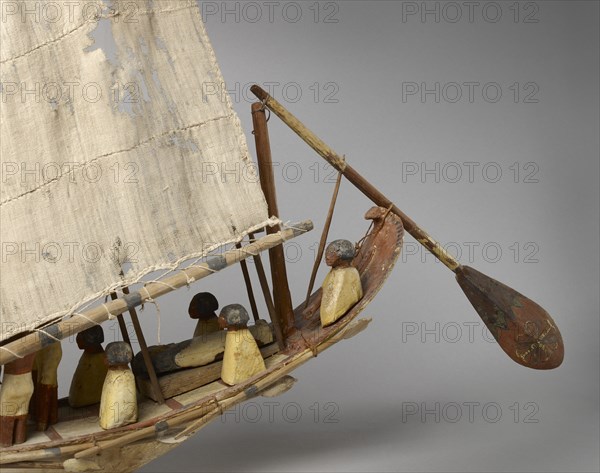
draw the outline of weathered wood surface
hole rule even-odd
[[[260,254],[255,254],[253,257],[257,274],[269,316],[272,322],[276,339],[281,350],[285,349],[285,338],[281,322],[278,317],[270,291],[264,268]],[[252,240],[255,236],[251,233],[248,237]]]
[[[306,294],[305,307],[308,306],[310,296],[314,287],[314,283],[322,260],[328,235],[334,212],[343,174],[339,171],[338,173],[335,186],[330,203],[325,222],[321,235],[318,248],[310,278]]]
[[[304,303],[295,310],[296,324],[301,330],[290,340],[290,344],[285,351],[266,359],[267,370],[239,385],[228,387],[217,381],[180,396],[185,405],[176,402],[179,396],[168,400],[166,406],[160,406],[148,400],[140,406],[140,412],[147,412],[138,423],[110,431],[98,432],[92,421],[94,414],[93,409],[82,409],[85,413],[82,418],[71,422],[74,435],[70,436],[63,429],[64,439],[45,441],[39,437],[20,446],[3,450],[0,456],[0,464],[15,464],[26,459],[39,462],[43,451],[50,448],[70,448],[69,453],[61,454],[58,450],[54,462],[63,461],[73,456],[73,452],[91,451],[92,456],[78,455],[82,459],[91,460],[106,471],[132,471],[171,449],[214,419],[222,412],[247,399],[265,392],[298,367],[341,340],[354,336],[367,326],[368,320],[355,320],[380,289],[391,270],[400,252],[403,234],[402,222],[394,215],[389,213],[383,225],[376,225],[371,233],[364,241],[354,262],[361,275],[364,292],[364,296],[350,311],[334,324],[321,329],[318,309],[320,302],[320,289],[311,296],[308,309],[304,309]],[[176,440],[175,435],[187,432]]]
[[[205,405],[201,414],[194,419],[188,420],[192,415],[186,415],[187,424],[181,432],[177,433],[172,439],[182,441],[196,433],[226,410],[241,402],[264,392],[268,392],[273,385],[274,394],[281,394],[277,385],[281,381],[282,386],[290,388],[293,383],[288,374],[315,356],[315,352],[322,352],[341,340],[354,336],[365,327],[361,320],[347,320],[343,327],[337,332],[313,348],[307,348],[269,367],[266,375],[255,377],[252,386],[241,391],[237,388],[237,392],[222,399],[215,395],[216,402],[213,406]],[[153,429],[147,428],[128,434],[129,438],[122,437],[113,441],[98,445],[76,453],[74,457],[82,459],[93,458],[97,464],[103,464],[104,459],[111,461],[115,457],[124,455],[123,451],[119,452],[114,445],[129,441],[122,447],[131,450],[136,448],[140,451],[148,452],[148,444],[159,445],[164,448],[166,444],[173,448],[178,443],[168,443],[152,437],[154,433]],[[176,427],[184,423],[175,419],[169,422],[169,427]],[[146,458],[138,467],[148,462]]]
[[[156,373],[152,365],[150,356],[144,334],[135,308],[131,306],[129,312],[144,361],[149,378],[155,392],[155,400],[161,404],[165,402],[164,396],[160,390]],[[122,292],[126,295],[130,295],[129,287],[124,287]]]
[[[260,182],[267,204],[269,216],[279,216],[276,194],[276,189],[269,134],[265,109],[262,103],[255,103],[251,106],[253,126]],[[283,246],[280,245],[269,250],[269,258],[271,270],[274,306],[277,315],[278,321],[282,328],[284,338],[293,327],[294,319],[292,301],[289,287]],[[279,226],[266,228],[267,234],[279,232]]]
[[[561,365],[564,358],[564,346],[562,336],[556,324],[548,312],[538,304],[512,288],[472,268],[462,265],[429,234],[405,214],[392,202],[353,168],[341,157],[276,100],[255,84],[251,89],[254,94],[301,138],[330,164],[343,174],[357,189],[379,206],[387,208],[401,218],[405,229],[422,245],[454,273],[461,288],[487,327],[493,333],[498,344],[513,361],[529,368],[543,370],[554,369]]]
[[[312,222],[308,220],[298,223],[275,234],[267,235],[239,249],[234,249],[219,255],[209,256],[206,262],[185,268],[159,282],[152,282],[147,284],[139,291],[134,291],[128,295],[95,307],[15,340],[0,347],[0,366],[23,356],[35,352],[51,343],[67,338],[83,330],[104,322],[148,301],[153,300],[174,290],[189,285],[190,283],[211,275],[248,257],[259,253],[312,230],[313,226]]]
[[[293,344],[308,344],[315,347],[341,329],[370,303],[383,285],[391,271],[401,251],[404,233],[402,222],[399,217],[391,213],[387,213],[385,220],[375,219],[373,228],[363,242],[352,263],[357,269],[360,275],[363,292],[363,296],[351,310],[335,323],[327,327],[321,327],[320,310],[322,292],[320,288],[311,295],[308,305],[303,304],[295,310],[297,325],[303,325],[302,333],[294,337]],[[371,218],[378,215],[385,215],[385,212],[374,212],[372,208],[367,214]]]
[[[261,391],[259,396],[271,398],[279,396],[290,390],[297,381],[297,379],[289,375],[287,375],[280,378],[277,382]]]
[[[386,208],[391,208],[394,213],[401,218],[406,231],[450,269],[454,271],[460,266],[457,260],[449,253],[422,228],[404,213],[373,185],[363,177],[339,155],[275,99],[256,84],[250,89],[259,99],[303,140],[331,165],[345,176],[352,184],[377,205]]]
[[[220,359],[225,351],[226,337],[226,331],[219,330],[205,335],[180,342],[164,345],[153,346],[148,349],[156,373],[162,374],[182,369],[203,366]],[[252,337],[254,337],[260,346],[273,342],[273,333],[271,327],[266,321],[262,320],[249,328]],[[141,352],[135,356],[132,366],[134,373],[138,376],[147,377],[146,365]]]
[[[219,360],[208,365],[195,368],[186,369],[159,377],[159,384],[163,393],[166,398],[170,398],[220,379],[223,362]],[[152,387],[148,379],[141,377],[137,377],[138,386],[142,394],[154,400]],[[271,356],[280,350],[275,342],[260,349],[263,359]]]
[[[251,308],[251,312],[253,316],[254,321],[258,321],[260,317],[255,298],[251,280],[247,264],[245,260],[240,261],[240,266],[242,273],[247,292],[248,300]],[[241,243],[237,243],[235,248],[241,248]]]

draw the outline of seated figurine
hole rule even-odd
[[[191,300],[188,311],[190,318],[198,320],[193,336],[194,337],[201,337],[213,332],[220,330],[216,310],[218,310],[218,302],[215,296],[208,292],[202,292],[195,295]]]
[[[347,240],[336,240],[328,245],[325,254],[325,263],[332,268],[323,283],[320,313],[321,322],[323,327],[327,326],[335,322],[360,300],[363,294],[360,276],[356,268],[351,265],[355,252],[354,244]]]
[[[227,333],[223,330],[219,330],[181,342],[149,347],[149,352],[156,375],[161,375],[187,368],[203,366],[221,359],[225,350]],[[254,325],[248,328],[250,336],[254,338],[259,346],[266,345],[272,343],[274,338],[271,326],[264,320],[258,320]],[[132,368],[135,375],[148,378],[147,369],[141,352],[134,357]]]
[[[112,342],[106,346],[106,361],[108,365],[108,371],[103,386],[100,404],[100,426],[104,429],[111,429],[133,423],[137,421],[138,411],[135,378],[128,365],[134,355],[131,348],[126,342]]]
[[[221,377],[222,381],[229,385],[234,385],[240,383],[266,369],[265,364],[260,351],[254,338],[247,327],[249,316],[245,308],[239,304],[231,304],[223,308],[219,316],[219,320],[221,327],[227,330]]]
[[[36,420],[36,427],[38,431],[45,431],[49,425],[55,424],[58,420],[58,379],[57,374],[58,366],[62,357],[62,347],[60,342],[55,342],[37,352],[35,361],[36,371],[34,380],[34,399],[35,407],[33,412],[33,416]]]
[[[4,370],[4,375],[0,389],[0,447],[7,447],[25,442],[27,438],[27,421],[29,409],[29,403],[34,390],[34,385],[31,372],[35,357],[35,352],[29,355],[6,364]]]
[[[99,324],[77,334],[76,341],[79,348],[83,350],[71,382],[68,399],[69,405],[74,408],[92,405],[100,402],[104,382],[108,369],[105,360],[105,354],[102,344],[104,337],[103,329]]]

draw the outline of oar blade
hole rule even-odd
[[[543,370],[556,368],[562,363],[564,356],[564,347],[562,337],[555,323],[546,310],[525,296],[511,288],[468,266],[461,266],[456,272],[456,278],[463,291],[503,350],[517,363],[530,368]]]

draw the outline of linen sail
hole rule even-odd
[[[0,207],[2,252],[0,341],[51,322],[106,294],[119,285],[132,283],[158,268],[171,270],[188,259],[202,257],[220,245],[240,240],[244,235],[271,222],[240,123],[227,94],[205,92],[226,89],[195,0],[130,0],[123,2],[37,2],[10,2],[17,6],[4,13],[0,31],[1,131],[2,182]],[[93,38],[102,28],[114,41],[113,48],[100,48]],[[32,10],[54,4],[53,10]]]

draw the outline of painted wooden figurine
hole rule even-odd
[[[58,379],[57,372],[60,361],[62,357],[62,347],[60,342],[55,342],[37,352],[35,363],[37,375],[34,379],[34,390],[35,408],[32,416],[36,419],[36,429],[39,431],[45,431],[50,426],[58,422]]]
[[[355,253],[354,245],[349,240],[336,240],[328,245],[325,254],[325,263],[332,268],[322,284],[322,297],[320,311],[321,322],[324,327],[335,322],[362,298],[363,294],[359,273],[352,263]]]
[[[35,357],[35,352],[5,365],[4,370],[4,375],[0,392],[0,447],[7,447],[25,442],[27,438],[27,421],[29,409],[29,403],[34,390],[34,385],[31,372]]]
[[[222,358],[226,344],[227,331],[219,330],[181,342],[149,347],[149,351],[155,371],[159,375],[187,368],[203,366]],[[269,324],[263,320],[258,320],[254,325],[248,328],[249,332],[259,346],[263,346],[273,342],[273,332]],[[134,357],[132,364],[132,369],[135,375],[142,376],[148,378],[147,369],[141,352]]]
[[[108,365],[108,371],[103,386],[100,405],[100,426],[107,430],[136,422],[138,413],[136,388],[134,376],[128,365],[134,355],[131,348],[126,342],[112,342],[106,346],[106,361]]]
[[[74,408],[92,405],[100,402],[104,382],[108,369],[105,359],[105,354],[102,344],[104,341],[104,335],[102,327],[99,324],[77,334],[76,341],[79,348],[83,350],[71,382],[68,399],[69,405]]]
[[[227,332],[221,377],[223,382],[229,385],[235,385],[253,376],[266,369],[265,363],[255,340],[247,327],[249,316],[245,308],[239,304],[233,304],[223,307],[219,316],[219,322],[222,328],[226,328]]]
[[[208,292],[202,292],[195,295],[191,300],[188,311],[190,318],[198,320],[193,336],[194,337],[202,337],[206,335],[220,330],[218,319],[216,313],[218,309],[218,302],[215,296]]]

